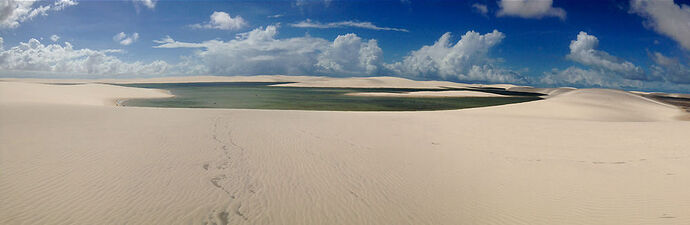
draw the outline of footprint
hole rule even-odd
[[[217,176],[211,179],[211,183],[218,188],[221,188],[222,190],[222,186],[220,185],[220,181],[225,179],[227,178],[226,175],[219,175],[221,176]]]

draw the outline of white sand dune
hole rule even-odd
[[[542,97],[550,97],[558,95],[569,92],[573,90],[576,90],[576,88],[565,87],[557,88],[537,88],[521,86],[517,86],[513,87],[505,88],[507,89],[505,90],[519,92],[538,93],[546,95]]]
[[[173,95],[164,90],[146,89],[100,84],[55,85],[50,85],[35,83],[11,82],[0,82],[0,104],[7,103],[34,103],[57,104],[97,105],[115,105],[117,99],[146,98],[159,98],[172,97]]]
[[[676,120],[681,117],[687,115],[684,111],[677,107],[663,103],[634,94],[625,91],[606,89],[578,89],[560,93],[542,101],[533,102],[484,108],[468,109],[468,113],[475,113],[489,115],[501,115],[544,118],[582,120],[599,121],[667,121]]]
[[[632,91],[631,92],[633,93],[645,96],[660,96],[665,97],[682,98],[686,98],[690,99],[690,94],[669,93],[650,92]]]
[[[444,87],[468,87],[471,85],[444,81],[417,81],[396,77],[352,77],[350,78],[326,78],[315,80],[303,80],[288,84],[279,84],[274,86],[305,87],[333,87],[356,88],[415,88],[436,89],[440,89]]]
[[[49,85],[0,82],[0,224],[480,224],[498,225],[607,224],[690,224],[690,156],[688,137],[690,122],[674,120],[682,110],[623,91],[593,89],[575,90],[540,101],[475,109],[426,112],[336,112],[255,110],[139,108],[105,106],[114,99],[148,95],[158,96],[160,91],[102,85]]]
[[[496,94],[484,92],[476,91],[455,90],[451,91],[418,91],[397,93],[387,92],[362,92],[346,93],[346,95],[359,96],[387,97],[511,97],[509,96]]]

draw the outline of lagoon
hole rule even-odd
[[[270,86],[283,83],[263,82],[207,82],[205,83],[154,83],[126,84],[122,86],[163,89],[170,91],[176,97],[159,99],[132,99],[124,101],[120,105],[127,106],[180,108],[216,108],[249,109],[311,110],[334,111],[421,111],[458,109],[491,106],[531,101],[541,99],[538,95],[516,92],[511,92],[494,89],[480,89],[479,91],[502,94],[507,97],[379,97],[346,95],[347,93],[364,92],[391,92],[395,93],[419,91],[434,91],[463,90],[467,89],[441,89],[377,88],[324,88],[290,87]]]

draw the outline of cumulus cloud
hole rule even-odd
[[[74,6],[78,4],[78,2],[73,0],[57,0],[59,1],[55,1],[54,6],[54,10],[58,11],[70,6]]]
[[[652,59],[656,64],[651,67],[652,76],[659,77],[666,81],[676,83],[690,84],[690,67],[682,63],[676,58],[668,57],[658,52],[652,53]]]
[[[304,28],[315,28],[322,29],[333,28],[352,27],[365,29],[378,30],[392,31],[409,32],[409,30],[401,28],[381,27],[377,26],[370,22],[345,21],[338,22],[324,23],[317,22],[307,19],[307,20],[292,24],[289,25],[293,27]]]
[[[469,31],[461,37],[459,41],[455,44],[451,43],[451,33],[445,33],[432,45],[424,46],[418,50],[413,51],[400,62],[387,65],[390,70],[402,75],[438,79],[464,80],[475,81],[508,82],[522,82],[522,79],[515,73],[508,70],[498,68],[492,65],[496,60],[488,57],[489,50],[498,44],[504,39],[505,35],[495,29],[494,31],[483,35],[473,31]]]
[[[570,47],[571,51],[566,57],[587,67],[585,68],[580,68],[576,66],[572,66],[562,70],[554,69],[549,72],[545,72],[539,81],[544,84],[552,85],[586,87],[596,87],[630,89],[687,91],[690,86],[690,68],[682,63],[678,59],[669,57],[657,52],[649,55],[655,64],[649,67],[649,72],[645,72],[642,68],[631,63],[602,51],[596,49],[598,42],[597,38],[584,32],[580,32],[575,40],[571,42]]]
[[[135,4],[136,5],[140,4],[150,9],[154,9],[156,6],[157,0],[133,0],[133,1]]]
[[[478,3],[474,3],[473,5],[472,3],[472,8],[477,12],[485,16],[487,16],[488,13],[488,9],[487,5]]]
[[[593,36],[581,31],[577,36],[576,40],[571,41],[569,48],[570,48],[570,52],[566,57],[569,59],[587,66],[612,72],[629,79],[640,80],[645,80],[647,78],[643,69],[637,66],[632,63],[611,55],[606,52],[598,50],[597,49],[599,41],[597,37]]]
[[[199,48],[192,57],[186,59],[184,63],[191,65],[203,65],[193,68],[197,73],[227,75],[277,74],[302,75],[357,76],[382,75],[397,75],[413,77],[460,80],[500,82],[524,82],[519,74],[493,65],[498,60],[487,57],[488,50],[499,43],[504,37],[503,33],[496,31],[482,35],[473,31],[468,32],[455,44],[450,43],[450,33],[445,34],[433,45],[411,52],[404,60],[390,64],[384,63],[382,50],[375,39],[366,40],[352,33],[338,36],[332,41],[307,36],[283,39],[276,39],[277,30],[276,26],[268,26],[237,35],[236,39],[227,41],[211,40],[198,43],[182,42],[169,37],[154,41],[158,45],[154,48]]]
[[[274,74],[297,74],[310,75],[314,74],[327,75],[365,75],[375,73],[381,69],[382,53],[375,40],[364,40],[354,34],[340,35],[332,42],[320,38],[306,37],[300,37],[284,39],[276,39],[277,26],[268,26],[237,35],[236,39],[228,41],[212,40],[199,43],[180,42],[168,37],[155,41],[159,45],[155,48],[202,48],[189,61],[195,61],[204,67],[203,72],[208,74],[231,75]]]
[[[644,87],[645,82],[637,80],[626,79],[604,70],[596,69],[584,69],[572,66],[564,70],[559,70],[555,69],[549,72],[545,72],[543,77],[541,78],[541,82],[545,84],[566,86],[587,87],[620,88],[639,88]]]
[[[49,11],[59,11],[69,6],[73,6],[79,4],[73,0],[59,0],[52,3],[44,4],[46,2],[31,0],[0,0],[0,29],[11,29],[19,27],[21,23],[32,19],[38,16],[47,16]]]
[[[655,30],[658,33],[665,35],[678,42],[681,46],[687,50],[690,50],[690,6],[685,4],[676,5],[673,0],[630,0],[631,12],[635,13],[645,18],[644,25]]]
[[[137,33],[136,32],[130,35],[125,34],[127,33],[121,32],[113,36],[113,40],[117,42],[122,45],[126,46],[131,44],[137,41],[139,37],[139,34]]]
[[[57,35],[51,35],[50,38],[51,41],[56,42],[61,38]]]
[[[561,8],[553,8],[553,0],[499,0],[498,4],[500,8],[496,15],[500,17],[505,16],[512,16],[524,18],[529,18],[540,19],[544,17],[557,17],[563,20],[566,18],[566,12]]]
[[[354,34],[350,33],[345,35],[339,35],[317,58],[316,68],[322,73],[329,74],[374,75],[379,73],[381,68],[383,51],[379,48],[376,40],[371,39],[365,42],[361,38]]]
[[[571,52],[565,57],[587,67],[586,69],[572,66],[564,70],[555,69],[549,72],[545,72],[541,80],[543,84],[573,86],[590,87],[625,88],[638,88],[644,86],[647,77],[643,69],[629,62],[596,49],[599,43],[598,38],[581,31],[575,40],[572,40],[569,46]]]
[[[202,24],[194,24],[189,26],[195,28],[216,29],[225,30],[236,30],[241,28],[247,25],[247,23],[241,16],[231,17],[227,12],[222,12],[214,11],[210,17],[210,21]]]
[[[549,72],[545,72],[540,81],[543,84],[554,86],[596,87],[606,88],[627,89],[655,91],[670,91],[687,92],[690,88],[690,82],[688,82],[687,71],[685,77],[685,82],[673,82],[669,80],[660,80],[644,81],[627,79],[610,73],[606,71],[594,69],[584,69],[572,66],[564,70],[555,69]],[[667,76],[665,68],[655,65],[651,67],[652,73],[663,73],[659,76]],[[684,69],[675,67],[675,69]],[[661,70],[655,72],[658,68]]]
[[[16,46],[6,49],[0,50],[0,72],[7,74],[18,75],[29,74],[38,72],[42,74],[48,73],[59,74],[64,74],[69,76],[80,75],[150,75],[161,74],[165,72],[168,64],[163,61],[156,61],[149,63],[138,62],[129,63],[121,61],[120,59],[113,55],[121,52],[120,50],[106,49],[108,50],[75,49],[71,43],[65,41],[64,45],[55,44],[43,45],[39,40],[31,38],[28,42],[21,42]]]

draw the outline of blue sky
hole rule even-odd
[[[540,86],[604,87],[639,90],[690,92],[690,7],[688,1],[658,0],[592,1],[526,0],[413,1],[316,1],[88,1],[84,0],[34,1],[8,1],[0,2],[0,77],[49,77],[70,78],[179,76],[184,75],[238,75],[273,74],[339,76],[398,76],[422,80],[426,79],[490,83],[513,83]]]

